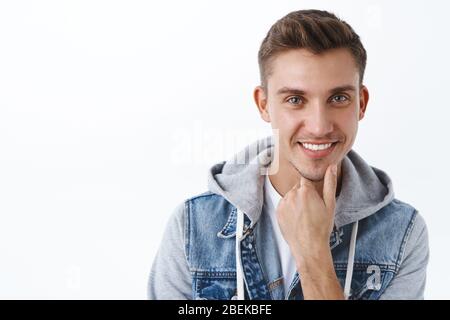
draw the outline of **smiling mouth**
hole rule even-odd
[[[308,157],[314,159],[318,159],[323,158],[327,156],[332,153],[335,148],[336,144],[337,146],[338,141],[334,141],[336,142],[320,143],[297,142],[302,152]]]

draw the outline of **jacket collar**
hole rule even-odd
[[[227,221],[223,227],[222,230],[217,233],[218,238],[228,238],[235,237],[236,233],[237,217],[237,208],[235,207],[234,206],[231,212],[228,217]],[[251,222],[249,218],[248,218],[246,214],[244,214],[244,224],[243,233],[245,234],[250,228]]]

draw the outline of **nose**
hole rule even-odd
[[[329,112],[326,105],[319,103],[315,103],[310,110],[310,111],[306,118],[305,123],[305,129],[312,137],[321,138],[325,137],[333,131],[333,123]]]

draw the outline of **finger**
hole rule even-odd
[[[299,187],[300,186],[299,182],[298,182],[294,184],[290,190],[288,190],[282,198],[281,200],[287,199],[287,198],[292,196],[296,191]]]
[[[327,169],[324,180],[323,193],[323,197],[326,207],[330,209],[334,210],[335,204],[335,199],[337,180],[337,165],[335,164],[331,164]]]
[[[300,181],[297,181],[292,188],[292,190],[294,190],[300,188]]]
[[[304,177],[300,174],[300,188],[304,187],[313,186],[312,181],[311,181],[308,179]]]

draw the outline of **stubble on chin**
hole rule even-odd
[[[307,172],[306,170],[302,169],[301,168],[300,164],[297,164],[293,161],[289,161],[290,164],[297,174],[313,182],[319,182],[323,181],[325,176],[326,169],[326,167],[324,172],[320,172],[315,173]],[[319,161],[321,160],[317,160],[315,161]],[[315,169],[317,170],[319,171],[319,169]]]

